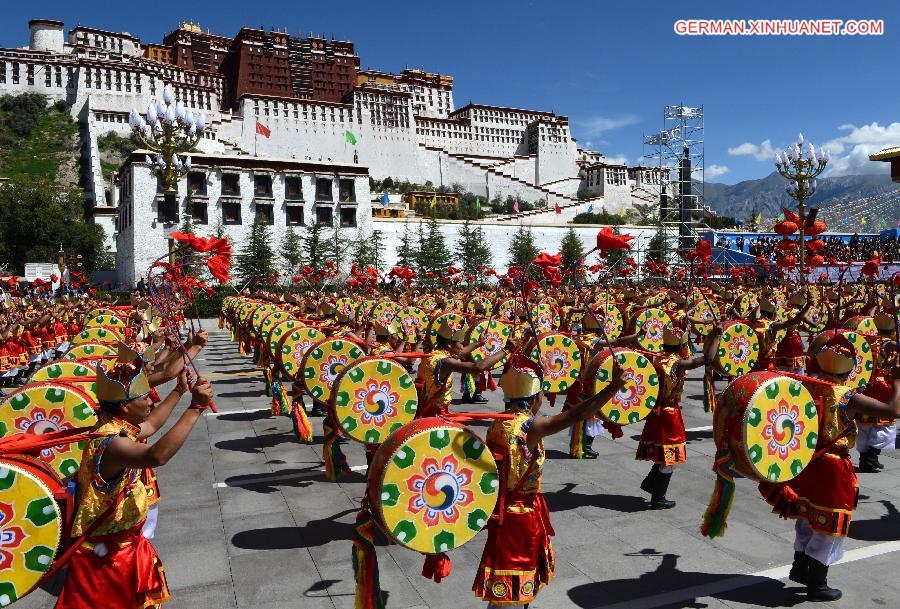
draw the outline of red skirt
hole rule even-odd
[[[789,370],[804,370],[806,367],[806,358],[801,337],[798,332],[790,332],[785,337],[778,345],[775,354],[775,363],[777,367]]]
[[[665,466],[669,466],[686,461],[686,435],[682,412],[680,407],[663,407],[657,410],[653,410],[646,419],[636,454],[636,459],[650,461]]]
[[[554,533],[549,518],[549,512],[543,497],[540,493],[518,493],[508,498],[502,524],[495,514],[487,524],[488,536],[480,564],[473,585],[473,590],[476,596],[495,605],[522,605],[532,602],[541,588],[550,583],[555,570],[555,559],[550,538]]]
[[[108,547],[108,553],[102,557],[83,545],[75,552],[67,566],[66,579],[54,609],[143,609],[159,606],[170,598],[163,567],[151,543],[141,533],[143,522],[134,528],[108,535],[92,537],[89,542],[91,549],[101,542]]]
[[[858,501],[858,483],[853,465],[848,455],[826,453],[811,462],[796,478],[784,484],[760,483],[759,490],[765,500],[774,507],[773,512],[786,519],[804,519],[808,521],[813,530],[831,536],[847,536],[852,516]]]

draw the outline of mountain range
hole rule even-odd
[[[704,189],[705,203],[718,214],[733,217],[741,221],[749,220],[754,213],[760,214],[765,218],[772,218],[781,212],[782,207],[795,208],[796,202],[785,193],[786,180],[775,171],[765,178],[744,181],[731,185],[719,183],[707,182]],[[829,203],[858,199],[900,189],[900,184],[892,183],[889,175],[851,175],[825,178],[817,180],[818,186],[815,195],[809,200],[809,204],[818,207],[827,207]]]

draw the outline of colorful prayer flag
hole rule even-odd
[[[756,225],[757,224],[761,224],[762,222],[762,215],[760,214],[758,214],[755,220]]]
[[[626,214],[624,207],[623,206],[620,210],[619,216],[624,218]]]
[[[520,210],[519,206],[519,202],[517,198],[514,203],[513,209],[515,213],[519,213]]]
[[[345,131],[345,136],[346,142],[352,145],[356,145],[358,141],[358,137],[355,134],[348,130]]]
[[[476,211],[476,215],[481,213],[481,205],[480,198],[476,198],[475,207]]]
[[[555,205],[555,212],[556,214],[560,214],[562,213],[562,209],[558,202],[556,202]]]
[[[435,208],[437,204],[436,195],[433,195],[430,205],[430,208],[433,209]]]
[[[589,214],[593,213],[593,205],[594,204],[590,203],[589,204],[587,211]],[[900,225],[900,221],[898,221],[898,225]]]
[[[389,201],[389,197],[388,193],[384,192],[380,200],[381,204],[385,207],[387,205]]]

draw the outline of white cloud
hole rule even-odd
[[[726,166],[722,165],[713,164],[704,168],[704,179],[708,181],[713,180],[729,172],[730,168]]]
[[[617,154],[619,155],[604,156],[604,162],[611,164],[621,164],[628,165],[628,159],[626,155],[622,154]]]
[[[821,146],[833,155],[826,175],[833,176],[864,174],[877,174],[889,172],[889,163],[869,161],[868,156],[873,153],[884,148],[900,144],[900,122],[896,122],[883,126],[875,122],[860,127],[850,124],[841,125],[838,129],[847,134],[826,142]]]
[[[756,160],[765,161],[773,161],[775,152],[770,139],[767,139],[758,145],[751,142],[746,142],[736,147],[728,148],[727,153],[732,156],[753,156]]]
[[[628,115],[623,117],[617,118],[598,116],[580,120],[573,120],[573,124],[580,135],[586,138],[596,137],[608,131],[636,124],[639,120],[637,116]]]

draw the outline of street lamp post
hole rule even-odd
[[[136,138],[143,146],[156,154],[155,159],[147,155],[146,160],[153,174],[159,178],[165,186],[164,197],[167,207],[176,205],[178,181],[187,174],[191,167],[191,156],[180,158],[179,155],[192,151],[199,141],[206,127],[205,117],[199,113],[194,114],[179,102],[174,102],[174,94],[170,86],[163,87],[162,99],[148,104],[145,118],[132,108],[129,118],[129,123]]]
[[[797,210],[799,235],[798,239],[799,253],[799,269],[803,272],[805,257],[805,246],[804,239],[806,219],[805,202],[815,193],[817,186],[816,178],[823,172],[830,159],[829,153],[820,147],[818,151],[812,143],[808,143],[804,152],[804,139],[801,132],[798,137],[795,145],[776,152],[775,157],[775,164],[779,173],[789,181],[786,190],[789,196],[797,201]]]

